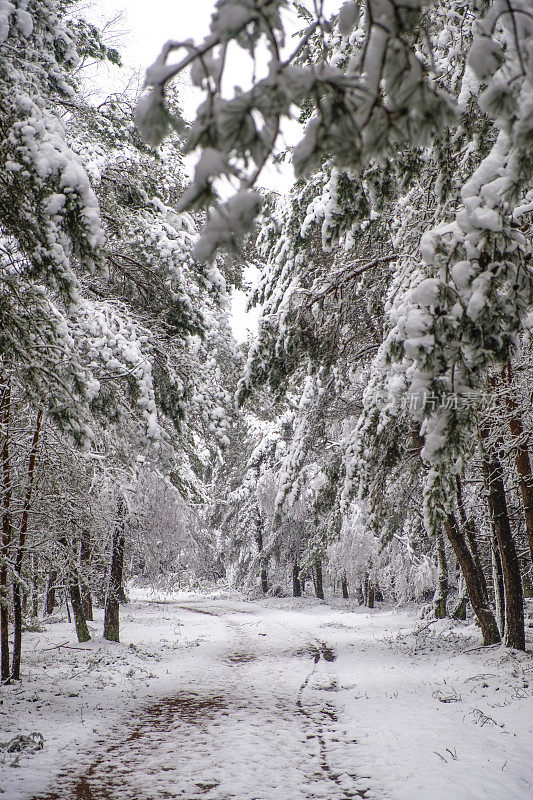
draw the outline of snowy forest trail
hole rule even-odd
[[[219,800],[295,800],[371,798],[368,781],[353,773],[355,741],[345,738],[332,695],[339,687],[334,670],[335,650],[299,623],[297,627],[273,619],[258,618],[250,608],[220,608],[204,601],[193,604],[168,604],[182,624],[202,631],[188,652],[175,692],[131,714],[77,760],[76,768],[62,771],[51,791],[38,796],[38,800],[106,800],[172,798]]]
[[[420,607],[364,609],[352,601],[281,598],[246,600],[236,593],[172,593],[156,597],[130,588],[130,602],[121,609],[121,644],[101,639],[102,610],[97,608],[90,643],[76,644],[74,628],[59,614],[39,631],[27,632],[24,639],[26,672],[22,683],[4,687],[0,709],[0,745],[19,734],[42,733],[45,745],[32,755],[0,753],[0,795],[3,800],[264,800],[358,800],[424,800],[446,796],[447,800],[529,800],[533,795],[533,692],[532,655],[500,647],[481,649],[479,631],[473,624],[450,621],[420,622]]]

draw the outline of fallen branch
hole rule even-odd
[[[471,648],[464,650],[460,651],[463,653],[468,653],[480,650],[486,650],[499,648],[501,645],[501,643],[494,643],[496,644],[486,645],[482,645],[477,647]]]
[[[412,632],[407,635],[417,635],[426,629],[431,625],[438,621],[437,619],[434,619],[422,627],[417,630]]]

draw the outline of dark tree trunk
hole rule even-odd
[[[437,562],[438,568],[438,583],[433,600],[433,611],[436,619],[441,619],[447,617],[447,600],[449,588],[448,581],[448,568],[445,547],[445,542],[442,530],[438,531],[436,539]]]
[[[488,597],[483,588],[483,582],[467,544],[464,534],[458,525],[454,515],[450,513],[445,517],[444,525],[445,531],[459,563],[466,585],[467,592],[474,612],[479,623],[483,638],[483,642],[485,646],[500,642],[500,635],[494,615],[489,604]]]
[[[341,579],[342,595],[343,599],[349,599],[348,585],[346,576],[344,573]]]
[[[503,372],[503,378],[507,386],[506,403],[509,414],[509,426],[511,434],[516,443],[515,448],[515,463],[519,479],[520,490],[524,512],[526,530],[531,561],[533,564],[533,477],[530,458],[522,420],[514,395],[515,389],[513,385],[512,367],[509,360],[507,367]]]
[[[315,589],[316,597],[320,599],[324,599],[323,582],[322,566],[321,562],[318,558],[315,563]]]
[[[19,540],[15,560],[15,577],[13,585],[14,627],[13,659],[12,664],[12,677],[16,680],[20,680],[22,633],[22,620],[21,589],[22,569],[26,546],[26,542],[34,483],[34,479],[38,445],[40,435],[43,412],[40,408],[37,415],[28,463],[27,482],[19,532]]]
[[[452,612],[451,617],[456,620],[466,620],[466,611],[468,600],[467,596],[460,596],[455,607]]]
[[[117,592],[119,603],[127,603],[127,599],[124,588],[124,580],[123,576],[124,570],[125,531],[125,517],[126,509],[124,501],[120,500],[118,504],[118,529],[119,535],[117,540],[116,555],[116,584],[118,588]]]
[[[509,521],[501,463],[494,453],[487,453],[483,459],[483,468],[488,496],[488,501],[491,517],[499,548],[503,576],[505,603],[505,623],[504,644],[509,647],[525,651],[524,605],[523,592],[519,563]]]
[[[79,583],[77,579],[77,575],[73,575],[69,584],[69,591],[75,625],[78,641],[81,643],[89,641],[91,639],[86,620],[84,616],[82,601]]]
[[[367,607],[373,610],[374,606],[375,596],[375,591],[373,583],[369,580],[367,591]]]
[[[493,527],[491,539],[492,575],[493,583],[494,601],[498,622],[502,636],[505,630],[505,595],[503,573],[498,543],[495,532]]]
[[[261,587],[263,594],[267,594],[268,590],[268,585],[267,564],[262,554],[263,550],[263,539],[261,526],[262,524],[259,510],[257,508],[256,531],[256,541],[259,554],[260,575]]]
[[[374,586],[370,579],[368,572],[365,577],[364,584],[364,603],[366,607],[370,608],[374,608],[375,593]]]
[[[261,585],[263,594],[268,594],[268,578],[266,566],[263,561],[260,571]]]
[[[3,438],[2,449],[2,486],[3,490],[2,509],[2,545],[1,552],[3,560],[0,569],[0,677],[2,683],[10,683],[9,643],[8,632],[9,617],[8,600],[8,577],[7,560],[12,537],[11,516],[11,499],[12,493],[10,447],[10,427],[11,395],[9,379],[7,384],[3,386],[0,399],[0,423],[2,427]]]
[[[89,529],[82,530],[80,551],[81,573],[81,598],[83,613],[85,620],[93,621],[93,612],[92,597],[88,582],[88,578],[91,550],[91,538]]]
[[[51,570],[48,576],[47,586],[46,590],[45,609],[45,614],[50,616],[53,612],[55,607],[56,601],[55,593],[56,593],[55,585],[57,578],[57,571]]]
[[[123,575],[124,539],[124,504],[121,500],[118,505],[118,517],[113,534],[111,564],[104,616],[104,638],[113,641],[119,642],[119,605],[124,594],[122,583]]]
[[[473,518],[467,515],[463,498],[461,480],[458,474],[456,476],[456,496],[460,520],[474,561],[479,574],[479,578],[485,595],[488,597],[489,594],[486,579],[481,561]]]
[[[80,583],[78,570],[75,564],[71,562],[67,566],[68,573],[67,578],[68,594],[65,591],[65,604],[67,609],[68,623],[72,623],[68,600],[69,595],[72,609],[77,636],[79,642],[88,642],[91,638],[83,612],[80,588]],[[65,549],[67,555],[67,559],[70,561],[70,551],[66,537],[62,537],[59,542]]]
[[[461,574],[459,584],[459,594],[457,603],[451,614],[451,618],[458,620],[466,620],[466,613],[468,598],[465,581]]]
[[[37,619],[39,610],[39,561],[38,556],[35,552],[32,556],[31,564],[32,568],[32,616]]]
[[[23,618],[21,598],[21,587],[19,581],[19,576],[15,573],[13,584],[13,644],[12,667],[11,676],[13,680],[20,680],[20,674],[21,650],[22,634],[22,624]]]
[[[71,614],[68,599],[68,594],[66,590],[64,592],[64,599],[67,615],[67,620],[70,625],[72,622]]]
[[[299,568],[297,560],[293,564],[292,573],[293,595],[295,597],[301,597],[302,594],[301,585],[299,578]]]

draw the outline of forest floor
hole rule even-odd
[[[352,797],[381,800],[528,800],[533,796],[533,656],[499,647],[481,649],[479,630],[472,624],[441,621],[429,625],[418,618],[419,607],[362,609],[349,601],[281,598],[250,600],[225,592],[207,595],[180,593],[154,596],[132,589],[130,603],[122,609],[121,644],[102,640],[101,612],[91,627],[95,637],[85,645],[77,645],[73,628],[58,615],[25,636],[23,682],[0,688],[0,797],[4,800],[162,800],[169,798],[224,800],[341,800]],[[34,737],[36,753],[4,747],[16,737],[34,732],[45,738]]]

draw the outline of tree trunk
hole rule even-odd
[[[85,620],[93,621],[93,612],[92,597],[88,582],[88,574],[90,561],[91,547],[91,538],[89,530],[83,528],[81,538],[80,556],[81,568],[81,598],[83,613]]]
[[[70,598],[76,631],[79,642],[88,642],[91,638],[84,616],[80,590],[80,583],[78,570],[75,564],[70,561],[70,550],[66,538],[62,537],[59,541],[64,548],[70,562],[67,567],[68,572],[67,576],[68,594],[65,591],[65,604],[67,609],[68,623],[72,623],[68,601],[68,595]]]
[[[438,582],[433,601],[433,605],[434,615],[436,619],[441,619],[447,617],[447,600],[449,588],[448,583],[448,570],[445,547],[445,540],[441,529],[437,532],[436,543],[437,558],[438,574]]]
[[[22,569],[26,546],[26,542],[33,491],[37,452],[43,415],[43,410],[39,409],[37,415],[28,463],[27,480],[26,490],[23,507],[19,531],[19,541],[15,559],[13,591],[14,621],[14,636],[12,670],[12,677],[16,680],[20,679],[21,652],[22,638],[22,618],[21,593]]]
[[[369,581],[367,591],[367,602],[366,604],[368,608],[373,609],[374,607],[375,596],[375,592],[373,583]]]
[[[12,493],[10,447],[10,428],[11,394],[9,378],[7,384],[3,386],[0,401],[0,423],[3,429],[2,458],[2,486],[3,490],[2,507],[2,540],[0,572],[0,675],[1,683],[10,683],[9,645],[8,630],[9,615],[7,591],[8,585],[8,575],[7,560],[12,537],[11,516],[11,499]]]
[[[509,520],[501,463],[494,453],[483,453],[483,469],[488,497],[489,508],[499,549],[503,574],[505,605],[505,623],[504,644],[509,647],[525,651],[524,602],[520,568]]]
[[[118,597],[119,603],[127,603],[127,599],[124,588],[123,574],[124,570],[125,531],[125,517],[126,509],[124,501],[121,499],[118,504],[118,526],[120,533],[118,538],[117,549],[116,579],[118,587]]]
[[[460,528],[453,513],[448,513],[444,521],[444,529],[457,559],[465,582],[468,596],[481,630],[484,646],[495,644],[501,641],[497,623],[489,603],[485,578],[480,563],[476,564],[474,557],[468,546],[464,531]],[[413,438],[420,452],[423,441],[418,432],[414,430]],[[476,546],[474,538],[474,550]],[[457,487],[460,489],[460,482]],[[462,495],[460,499],[462,505]]]
[[[456,620],[465,621],[467,617],[466,612],[468,602],[468,598],[465,594],[464,596],[460,596],[455,607],[452,612],[451,617]]]
[[[256,541],[260,559],[259,557],[260,575],[261,587],[263,594],[267,594],[268,590],[268,581],[266,560],[262,557],[263,547],[263,539],[261,527],[261,517],[258,509],[257,508],[256,529]]]
[[[483,583],[463,533],[459,527],[453,513],[448,513],[444,522],[444,529],[456,556],[462,572],[471,604],[481,629],[484,645],[486,646],[500,642],[500,635],[494,615],[490,607],[487,594],[483,591]]]
[[[301,586],[299,578],[299,567],[296,559],[293,564],[292,573],[293,595],[295,597],[301,597],[302,593]]]
[[[499,548],[495,532],[493,528],[491,539],[492,576],[493,582],[494,602],[497,618],[500,630],[503,636],[505,629],[505,596],[503,574]]]
[[[489,594],[486,579],[481,561],[474,523],[472,516],[467,516],[462,491],[462,486],[460,477],[456,474],[456,496],[460,520],[474,561],[477,569],[484,593],[488,598]]]
[[[37,619],[39,611],[39,561],[37,553],[33,553],[31,561],[32,577],[32,581],[31,585],[32,593],[31,597],[32,601],[32,616]]]
[[[323,582],[322,565],[320,559],[315,560],[315,591],[316,597],[320,599],[324,599]]]
[[[374,608],[375,594],[374,587],[371,581],[368,572],[365,577],[364,584],[364,603],[366,607],[370,608]]]
[[[341,579],[342,593],[342,595],[343,599],[349,599],[348,585],[346,576],[344,573]]]
[[[461,574],[459,583],[458,600],[456,605],[452,612],[451,617],[456,620],[466,620],[466,611],[468,600],[468,596],[466,588],[466,582]]]
[[[124,594],[122,585],[123,571],[124,541],[124,505],[122,499],[118,505],[118,516],[113,533],[111,563],[104,615],[104,638],[113,641],[119,642],[119,606],[121,598]]]
[[[55,570],[51,570],[48,576],[45,605],[45,614],[50,616],[53,612],[55,607],[55,585],[57,578],[57,573]]]
[[[268,578],[266,566],[265,562],[263,560],[260,570],[261,586],[263,594],[268,594]]]
[[[89,641],[91,639],[86,620],[84,616],[82,601],[79,583],[77,579],[77,574],[73,572],[69,585],[69,591],[75,625],[78,641],[81,643]]]
[[[67,620],[70,625],[72,623],[72,621],[68,599],[68,594],[66,590],[64,590],[63,597],[64,595],[64,599],[67,615]]]
[[[533,564],[533,477],[530,458],[522,420],[514,395],[514,390],[511,364],[508,360],[507,368],[501,373],[508,390],[505,394],[507,409],[509,413],[509,424],[510,432],[515,442],[515,463],[519,479],[520,490],[524,512],[526,530],[531,561]]]

